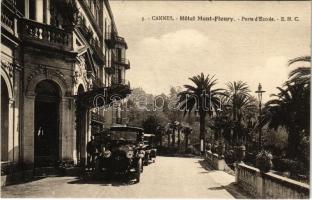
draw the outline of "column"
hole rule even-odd
[[[29,0],[25,0],[25,6],[24,4],[25,8],[25,18],[29,19]]]
[[[36,6],[35,5],[36,9],[36,12],[35,19],[38,23],[39,22],[43,23],[43,17],[44,19],[43,13],[44,15],[43,8],[44,10],[43,4],[43,0],[36,0],[35,2]]]
[[[74,100],[72,99],[70,103],[71,103],[71,105],[72,111],[70,113],[72,117],[71,118],[71,122],[72,138],[72,150],[73,148],[72,154],[73,160],[75,165],[79,163],[78,162],[77,151],[76,140],[80,138],[77,138],[77,137],[76,116],[76,108]]]
[[[50,20],[51,16],[50,11],[50,0],[43,0],[45,1],[44,5],[46,6],[44,7],[45,13],[45,17],[44,15],[45,19],[44,21],[45,23],[50,25]]]
[[[75,125],[75,121],[73,120],[75,115],[75,111],[73,108],[72,104],[73,98],[63,97],[61,102],[60,103],[60,136],[59,140],[60,144],[60,158],[63,160],[74,160],[74,156],[75,157],[77,163],[76,146],[76,138]]]
[[[13,113],[14,105],[14,99],[9,99],[8,106],[8,160],[10,161],[14,161],[14,127],[14,117]]]
[[[23,150],[22,148],[23,156],[23,160],[25,164],[30,166],[31,167],[33,166],[34,162],[34,114],[35,96],[33,95],[34,96],[29,96],[25,97],[24,102],[24,123],[22,141],[23,139]]]

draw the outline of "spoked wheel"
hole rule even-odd
[[[142,163],[142,159],[140,158],[138,161],[136,169],[136,180],[138,184],[140,181],[140,179],[141,171],[143,167]]]

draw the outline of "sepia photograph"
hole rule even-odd
[[[59,198],[204,199],[310,199],[311,72],[312,6],[311,1],[153,0],[1,0],[1,198]]]

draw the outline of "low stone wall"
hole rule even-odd
[[[266,173],[262,173],[256,168],[241,163],[237,165],[236,170],[236,181],[240,188],[241,188],[247,192],[251,195],[257,198],[269,198],[300,199],[309,198],[309,185],[300,182],[284,177],[274,174],[271,172]]]
[[[218,154],[215,154],[210,151],[206,151],[205,154],[205,160],[207,161],[208,165],[212,167],[213,169],[220,170],[224,170],[225,168],[225,163],[224,159],[219,159],[219,158]]]

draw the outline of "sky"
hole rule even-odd
[[[115,0],[110,2],[119,35],[125,37],[128,44],[127,56],[131,63],[131,69],[127,71],[126,77],[131,83],[131,87],[141,87],[147,92],[155,95],[163,93],[168,94],[171,86],[181,86],[192,83],[187,78],[201,73],[214,75],[218,82],[217,87],[224,87],[227,82],[241,80],[248,83],[252,92],[256,91],[259,83],[261,83],[264,91],[263,100],[266,101],[270,98],[270,94],[278,92],[276,87],[282,85],[287,79],[289,71],[297,66],[288,67],[287,63],[290,59],[311,54],[311,3],[307,1],[303,2],[269,2],[197,1],[132,1]],[[180,16],[230,17],[235,18],[235,22],[219,21],[179,21]],[[242,21],[242,17],[252,18],[261,17],[272,17],[279,20],[274,22]],[[170,21],[164,21],[152,20],[152,16],[171,16],[176,20]],[[282,22],[280,17],[298,17],[299,21]]]

